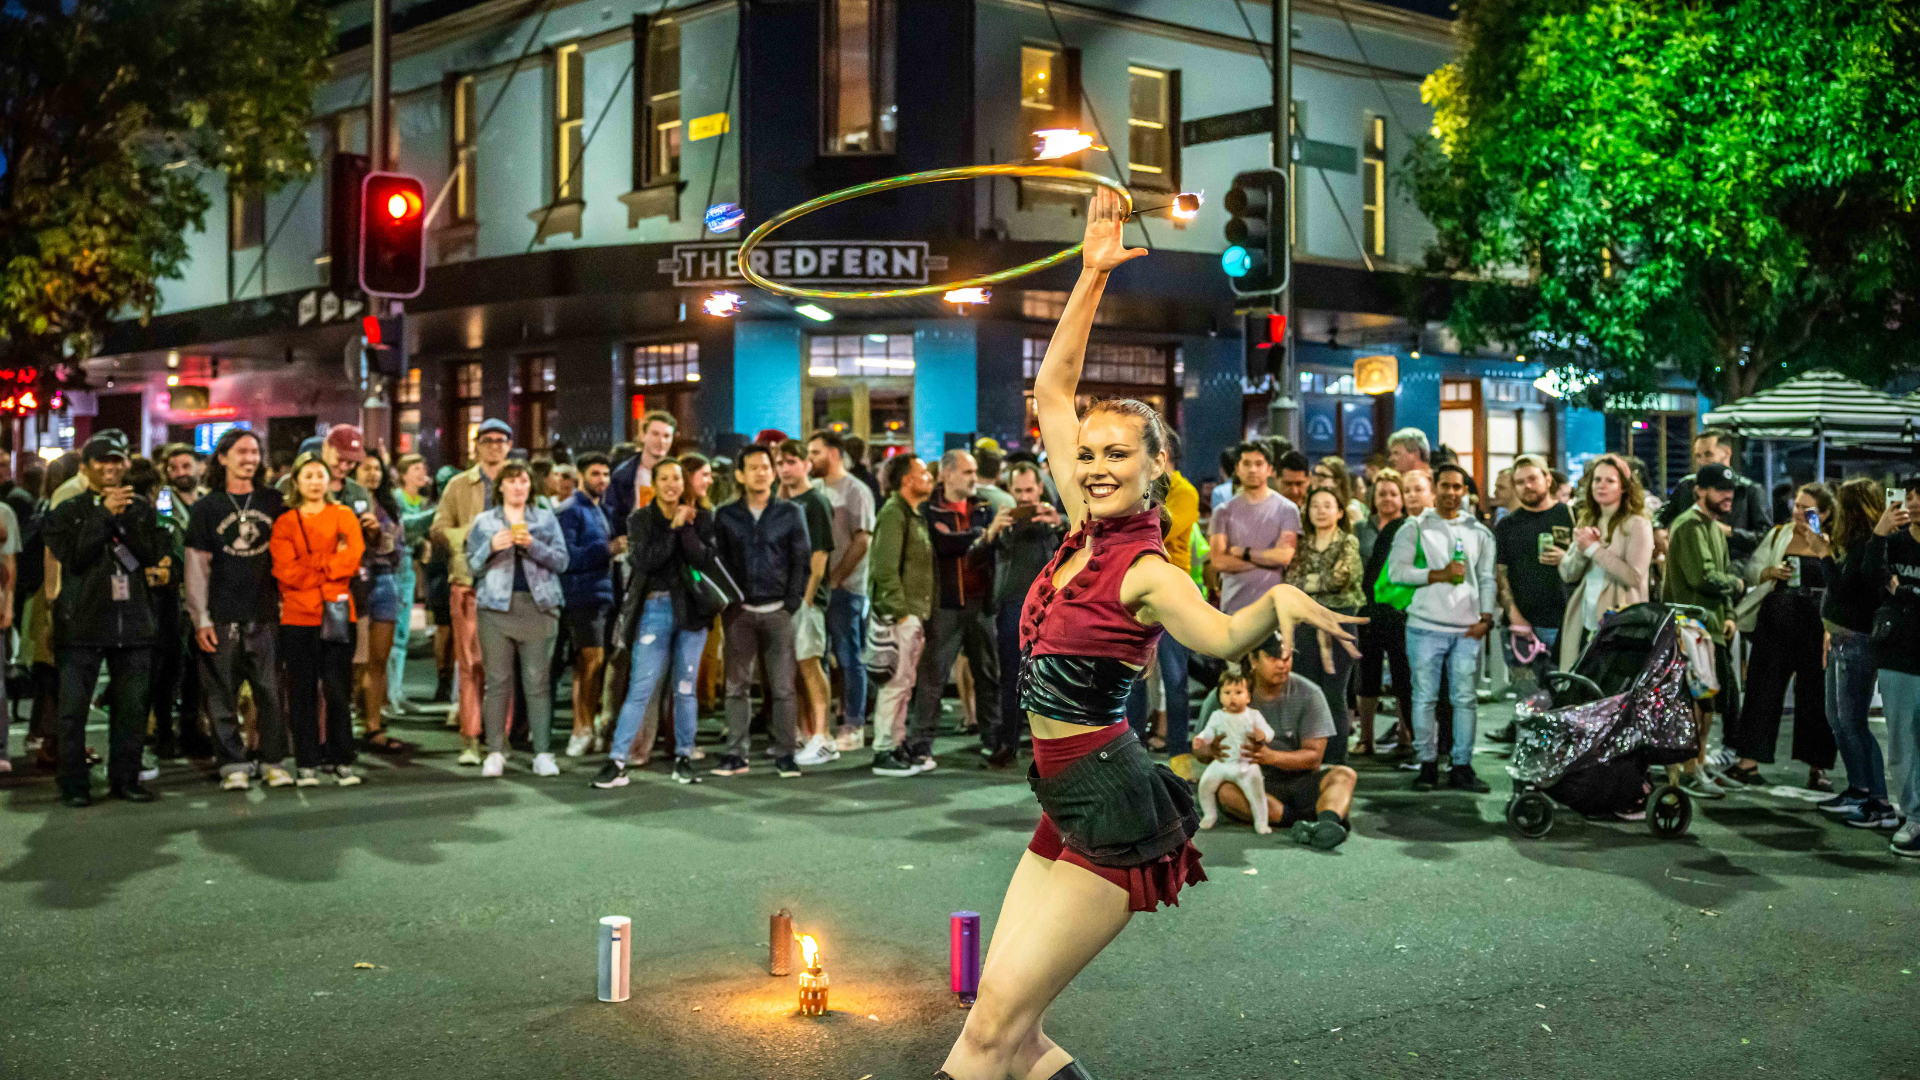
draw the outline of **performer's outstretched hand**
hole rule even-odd
[[[1338,642],[1352,656],[1358,659],[1359,653],[1353,634],[1347,630],[1347,625],[1367,623],[1367,618],[1340,614],[1321,605],[1295,586],[1280,583],[1268,591],[1268,598],[1272,601],[1279,625],[1278,633],[1288,652],[1292,650],[1296,624],[1306,623]]]
[[[1134,258],[1147,254],[1147,249],[1129,249],[1125,247],[1123,234],[1126,218],[1126,211],[1118,195],[1107,187],[1096,188],[1089,204],[1083,251],[1083,265],[1086,269],[1105,273]]]

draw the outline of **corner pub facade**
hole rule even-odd
[[[1246,378],[1246,338],[1218,259],[1226,216],[1218,201],[1236,172],[1267,165],[1270,140],[1259,135],[1190,144],[1182,122],[1265,105],[1270,95],[1266,63],[1232,5],[1158,0],[393,0],[392,146],[397,166],[446,199],[428,225],[426,291],[406,302],[410,371],[387,390],[391,408],[365,410],[369,441],[460,466],[482,417],[506,418],[529,451],[599,448],[635,439],[644,411],[670,410],[686,442],[725,452],[767,427],[797,434],[823,426],[931,456],[972,435],[1031,445],[1030,381],[1078,270],[1078,260],[995,288],[990,302],[961,309],[936,297],[801,304],[742,282],[735,251],[746,231],[781,210],[847,186],[926,169],[1022,160],[1034,129],[1071,126],[1097,132],[1103,145],[1062,163],[1125,179],[1139,207],[1162,206],[1181,190],[1208,195],[1192,223],[1152,213],[1127,238],[1154,251],[1115,275],[1091,339],[1082,391],[1149,401],[1184,433],[1189,476],[1207,478],[1219,451],[1264,426],[1271,384]],[[1526,364],[1450,357],[1430,326],[1404,317],[1405,278],[1430,233],[1392,175],[1429,119],[1417,83],[1454,54],[1444,3],[1343,1],[1353,35],[1330,2],[1296,0],[1295,293],[1305,450],[1362,459],[1404,422],[1439,430],[1443,376],[1532,379]],[[145,447],[247,423],[279,454],[330,423],[362,421],[364,396],[342,369],[365,298],[328,289],[329,158],[367,149],[370,15],[365,2],[336,5],[339,51],[313,109],[314,177],[262,196],[201,178],[225,212],[188,238],[193,261],[149,323],[123,322],[86,366],[92,388],[60,431],[122,426]],[[1032,260],[1078,241],[1086,193],[1042,181],[1001,179],[927,185],[863,198],[793,221],[754,254],[762,274],[796,283],[861,290],[950,281]],[[1371,397],[1353,392],[1353,359],[1383,352],[1399,360],[1399,386]],[[704,227],[707,207],[730,202],[745,210],[746,224],[720,237]],[[704,314],[701,301],[725,288],[745,300],[732,318]],[[1562,457],[1570,418],[1525,429]],[[1267,26],[1265,5],[1252,3],[1252,26]]]

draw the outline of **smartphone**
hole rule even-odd
[[[1551,526],[1552,540],[1554,547],[1567,548],[1571,545],[1572,530],[1569,526]]]
[[[363,500],[356,500],[353,504],[355,514],[358,515],[366,513],[369,505]]]
[[[1806,511],[1806,519],[1810,530],[1816,534],[1820,532],[1821,519],[1817,510],[1810,510]]]
[[[1013,508],[1012,517],[1014,521],[1028,521],[1037,516],[1038,505],[1021,505]]]
[[[163,487],[158,493],[155,500],[156,511],[162,516],[170,517],[173,511],[173,499],[171,490]]]

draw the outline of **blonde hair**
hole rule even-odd
[[[1621,480],[1622,495],[1618,510],[1606,524],[1603,542],[1611,542],[1616,531],[1622,522],[1633,516],[1644,515],[1646,508],[1645,493],[1634,470],[1619,454],[1607,453],[1591,460],[1584,471],[1576,498],[1575,519],[1578,526],[1598,526],[1603,512],[1591,494],[1598,466],[1605,464],[1614,468]]]

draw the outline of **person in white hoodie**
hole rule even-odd
[[[1412,673],[1413,724],[1419,769],[1413,789],[1430,792],[1438,783],[1436,710],[1444,672],[1448,683],[1453,710],[1452,768],[1447,785],[1456,789],[1487,793],[1489,786],[1475,776],[1471,763],[1476,734],[1476,684],[1481,643],[1494,624],[1497,602],[1495,538],[1466,508],[1467,476],[1460,464],[1448,462],[1434,467],[1435,504],[1396,533],[1387,565],[1390,581],[1417,589],[1407,610],[1406,649]]]

